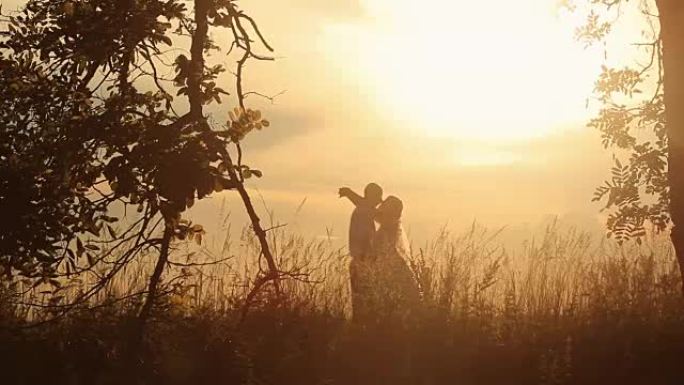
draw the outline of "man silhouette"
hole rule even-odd
[[[353,316],[355,320],[363,319],[365,314],[369,311],[367,297],[369,290],[368,289],[373,280],[371,264],[372,260],[373,242],[376,230],[374,218],[377,206],[382,202],[383,189],[375,183],[369,183],[365,188],[363,197],[346,187],[340,188],[339,195],[350,200],[355,206],[351,216],[349,230],[349,251],[352,258],[350,265],[350,273],[352,300]]]

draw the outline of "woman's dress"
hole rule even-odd
[[[353,260],[350,266],[352,278],[352,291],[354,319],[363,322],[395,320],[405,320],[416,308],[420,300],[419,288],[406,261],[409,256],[408,242],[406,241],[399,223],[392,227],[383,226],[375,233],[372,256],[367,258]]]

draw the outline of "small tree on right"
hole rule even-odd
[[[595,85],[595,92],[602,108],[588,124],[601,132],[604,147],[617,149],[610,178],[596,190],[594,200],[604,202],[608,217],[608,235],[622,241],[633,238],[640,242],[648,223],[660,231],[670,231],[680,271],[684,277],[684,0],[584,0],[571,3],[566,1],[565,6],[574,11],[581,5],[588,7],[586,22],[576,30],[577,38],[587,44],[605,41],[613,29],[616,18],[634,7],[643,15],[643,24],[634,27],[645,29],[642,34],[647,41],[633,43],[645,50],[645,63],[616,67],[604,65]]]

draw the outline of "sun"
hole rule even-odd
[[[367,88],[364,92],[383,114],[418,135],[507,142],[541,137],[571,126],[581,125],[588,115],[585,103],[600,68],[600,56],[590,49],[586,50],[574,40],[571,24],[567,20],[571,15],[559,14],[554,0],[494,0],[488,1],[460,0],[426,0],[419,2],[404,0],[364,0],[363,4],[369,16],[363,23],[332,25],[327,32],[336,50],[342,46],[346,62]]]

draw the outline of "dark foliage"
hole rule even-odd
[[[260,112],[245,108],[241,79],[242,67],[249,58],[268,59],[253,52],[250,34],[258,35],[269,50],[254,22],[231,1],[198,0],[191,11],[179,0],[71,1],[30,0],[19,15],[9,17],[0,44],[0,208],[4,217],[0,224],[0,264],[6,276],[16,275],[59,288],[64,277],[79,276],[103,261],[110,264],[109,272],[97,274],[99,282],[75,302],[86,302],[144,250],[159,249],[159,262],[150,282],[149,295],[153,298],[166,263],[170,241],[190,237],[201,243],[203,228],[181,219],[181,214],[199,199],[227,189],[239,191],[268,261],[273,260],[243,183],[245,179],[262,173],[243,164],[240,142],[250,131],[270,125]],[[217,48],[209,38],[209,27],[232,29],[235,39],[233,46],[243,52],[237,68],[236,98],[239,105],[224,126],[212,127],[201,108],[229,93],[215,84],[224,67],[205,65],[205,52]],[[191,38],[191,58],[179,54],[174,64],[164,62],[165,50],[184,36]],[[181,94],[187,97],[186,112],[180,113],[184,107],[174,99]],[[162,69],[176,71],[173,81],[162,76]],[[112,260],[112,251],[123,248],[128,250]],[[159,222],[163,223],[164,236],[157,236]],[[231,146],[237,153],[236,162],[231,155]],[[127,213],[125,220],[113,213]],[[165,86],[175,87],[173,95]]]

